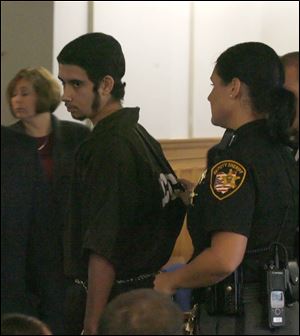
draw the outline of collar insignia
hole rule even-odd
[[[244,166],[239,163],[235,161],[229,160],[225,160],[218,163],[212,167],[211,171],[210,188],[213,194],[217,199],[222,200],[230,196],[236,192],[242,185],[244,181],[246,174],[246,170]]]
[[[205,169],[202,174],[198,182],[198,184],[201,184],[203,182],[206,177],[207,171],[207,169]]]

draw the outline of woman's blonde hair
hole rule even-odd
[[[61,91],[59,83],[47,69],[43,67],[39,67],[35,68],[29,68],[21,69],[10,82],[7,89],[7,97],[11,112],[13,113],[11,103],[11,99],[14,93],[15,88],[19,80],[24,79],[32,84],[33,88],[37,95],[37,100],[36,113],[50,112],[54,112],[61,101]]]

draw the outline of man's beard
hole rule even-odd
[[[92,114],[93,115],[97,114],[98,110],[100,106],[100,98],[98,92],[96,92],[98,91],[94,92],[94,98],[91,106]],[[89,117],[85,116],[73,116],[73,118],[80,121],[84,121],[85,119],[89,119]]]

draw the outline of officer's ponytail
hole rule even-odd
[[[291,144],[291,126],[295,117],[295,97],[293,93],[283,88],[276,88],[270,92],[269,97],[265,97],[268,102],[265,110],[266,110],[268,116],[267,123],[270,135],[274,140],[279,140],[281,143],[289,145]]]

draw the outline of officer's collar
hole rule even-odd
[[[217,145],[218,149],[225,149],[231,146],[235,140],[236,139],[236,135],[234,130],[230,129],[226,129],[221,140],[219,144]]]
[[[219,142],[218,148],[220,149],[224,149],[232,146],[237,140],[240,136],[245,136],[246,134],[255,132],[256,130],[266,126],[266,120],[264,119],[260,119],[245,124],[235,130],[231,129],[226,129],[220,143]]]
[[[237,136],[244,135],[250,132],[252,133],[254,131],[263,127],[265,127],[267,122],[266,119],[258,119],[253,121],[252,121],[245,124],[240,127],[236,130],[234,132]]]

